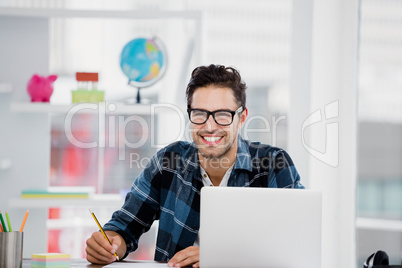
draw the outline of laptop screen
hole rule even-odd
[[[203,187],[201,191],[200,254],[200,267],[298,267],[319,268],[321,264],[321,195],[320,191],[306,190],[263,188],[229,187]]]

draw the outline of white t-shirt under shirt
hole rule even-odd
[[[229,178],[234,166],[234,163],[226,172],[221,182],[220,181],[219,187],[227,187]],[[204,169],[200,166],[201,174],[202,179],[204,186],[214,186],[208,175]],[[199,232],[193,246],[199,247],[199,237],[200,229]]]

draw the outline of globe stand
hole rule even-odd
[[[137,95],[136,99],[136,103],[138,104],[141,103],[140,90],[142,88],[138,87]]]
[[[127,103],[132,104],[144,104],[148,102],[148,99],[144,98],[146,99],[142,98],[142,97],[140,93],[141,89],[145,88],[137,84],[132,81],[129,80],[127,84],[137,89],[137,94],[128,100],[127,99]]]

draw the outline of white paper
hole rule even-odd
[[[161,263],[153,261],[142,261],[125,260],[118,262],[114,262],[108,265],[104,266],[105,267],[111,268],[114,267],[135,267],[154,268],[167,267],[167,263]]]

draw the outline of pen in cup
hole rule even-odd
[[[20,228],[19,232],[23,232],[24,227],[29,213],[29,210],[27,210],[24,217],[23,221]]]
[[[3,228],[3,231],[6,232],[7,232],[7,230],[2,214],[0,210],[0,218],[1,224]]]
[[[5,211],[6,218],[9,230],[9,232],[12,232],[12,229],[10,221],[9,216],[7,211]]]

